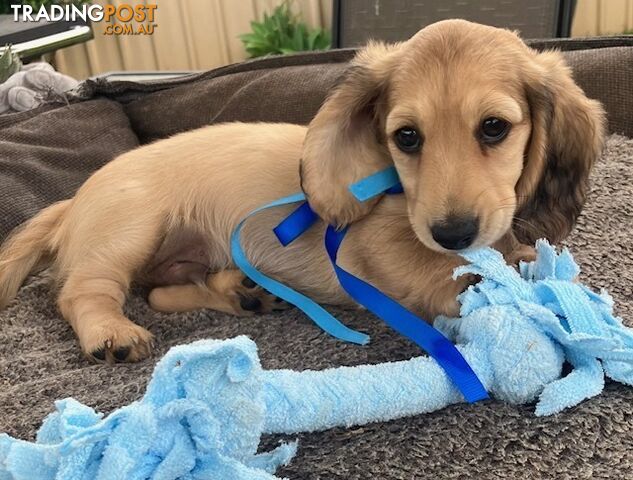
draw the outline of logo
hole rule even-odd
[[[50,22],[63,20],[68,21],[103,22],[107,23],[104,30],[104,35],[152,35],[157,26],[155,19],[158,6],[154,4],[107,4],[103,5],[66,3],[66,4],[41,5],[38,10],[29,5],[11,5],[14,22],[29,22],[45,20]]]

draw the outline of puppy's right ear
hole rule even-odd
[[[301,184],[311,206],[327,223],[339,226],[346,225],[369,213],[378,199],[359,203],[348,190],[349,185],[393,164],[384,138],[384,119],[388,104],[387,89],[402,44],[390,45],[371,43],[356,55],[342,81],[328,98],[310,124],[306,135],[301,163]]]

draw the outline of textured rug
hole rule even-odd
[[[633,479],[633,389],[610,383],[602,395],[564,413],[546,418],[535,418],[532,406],[514,407],[491,401],[475,405],[457,405],[432,414],[354,428],[299,435],[300,450],[293,463],[278,473],[291,479],[370,479],[505,478]],[[141,396],[156,359],[139,364],[110,366],[89,364],[81,355],[71,330],[57,312],[45,278],[32,278],[8,309],[0,313],[0,431],[31,440],[44,416],[51,411],[54,399],[71,396],[106,413]],[[335,311],[346,324],[372,333],[370,347],[349,346],[329,338],[296,310],[252,318],[237,318],[210,311],[168,315],[150,311],[140,291],[131,297],[126,309],[130,317],[153,332],[160,342],[156,358],[172,346],[204,338],[226,338],[246,333],[258,343],[264,368],[322,369],[328,367],[406,359],[419,354],[417,348],[365,313]],[[583,268],[583,280],[595,288],[606,287],[616,299],[618,314],[633,327],[633,140],[613,136],[594,173],[592,189],[587,206],[567,243]],[[264,441],[270,447],[280,438],[270,437]]]

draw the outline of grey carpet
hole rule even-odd
[[[371,479],[506,478],[633,479],[633,389],[609,383],[603,394],[561,414],[546,418],[534,418],[532,406],[515,407],[491,401],[480,404],[453,406],[431,414],[385,423],[299,435],[300,447],[297,458],[279,473],[291,479]],[[53,399],[72,396],[105,413],[140,397],[154,362],[117,366],[91,365],[82,358],[71,330],[58,315],[44,278],[34,278],[21,291],[18,300],[0,315],[0,430],[25,439],[32,439],[42,418],[51,411]],[[368,347],[351,346],[330,339],[296,311],[253,318],[237,318],[213,312],[167,315],[151,312],[140,294],[134,295],[126,305],[129,316],[153,332],[161,343],[157,355],[163,354],[170,346],[203,338],[225,338],[246,333],[258,343],[264,368],[321,369],[327,367],[405,359],[418,354],[418,349],[363,313],[337,312],[350,326],[370,331],[374,342]],[[613,136],[593,176],[593,186],[587,207],[568,243],[583,269],[583,279],[594,287],[606,287],[616,298],[618,313],[633,327],[633,140]],[[265,438],[262,446],[271,447],[280,438]]]

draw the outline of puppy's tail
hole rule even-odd
[[[71,200],[65,200],[54,204],[46,208],[30,220],[15,230],[0,248],[0,309],[4,308],[16,296],[19,289],[28,275],[37,267],[45,268],[50,261],[53,252],[52,237],[57,230],[65,213],[69,207]]]

